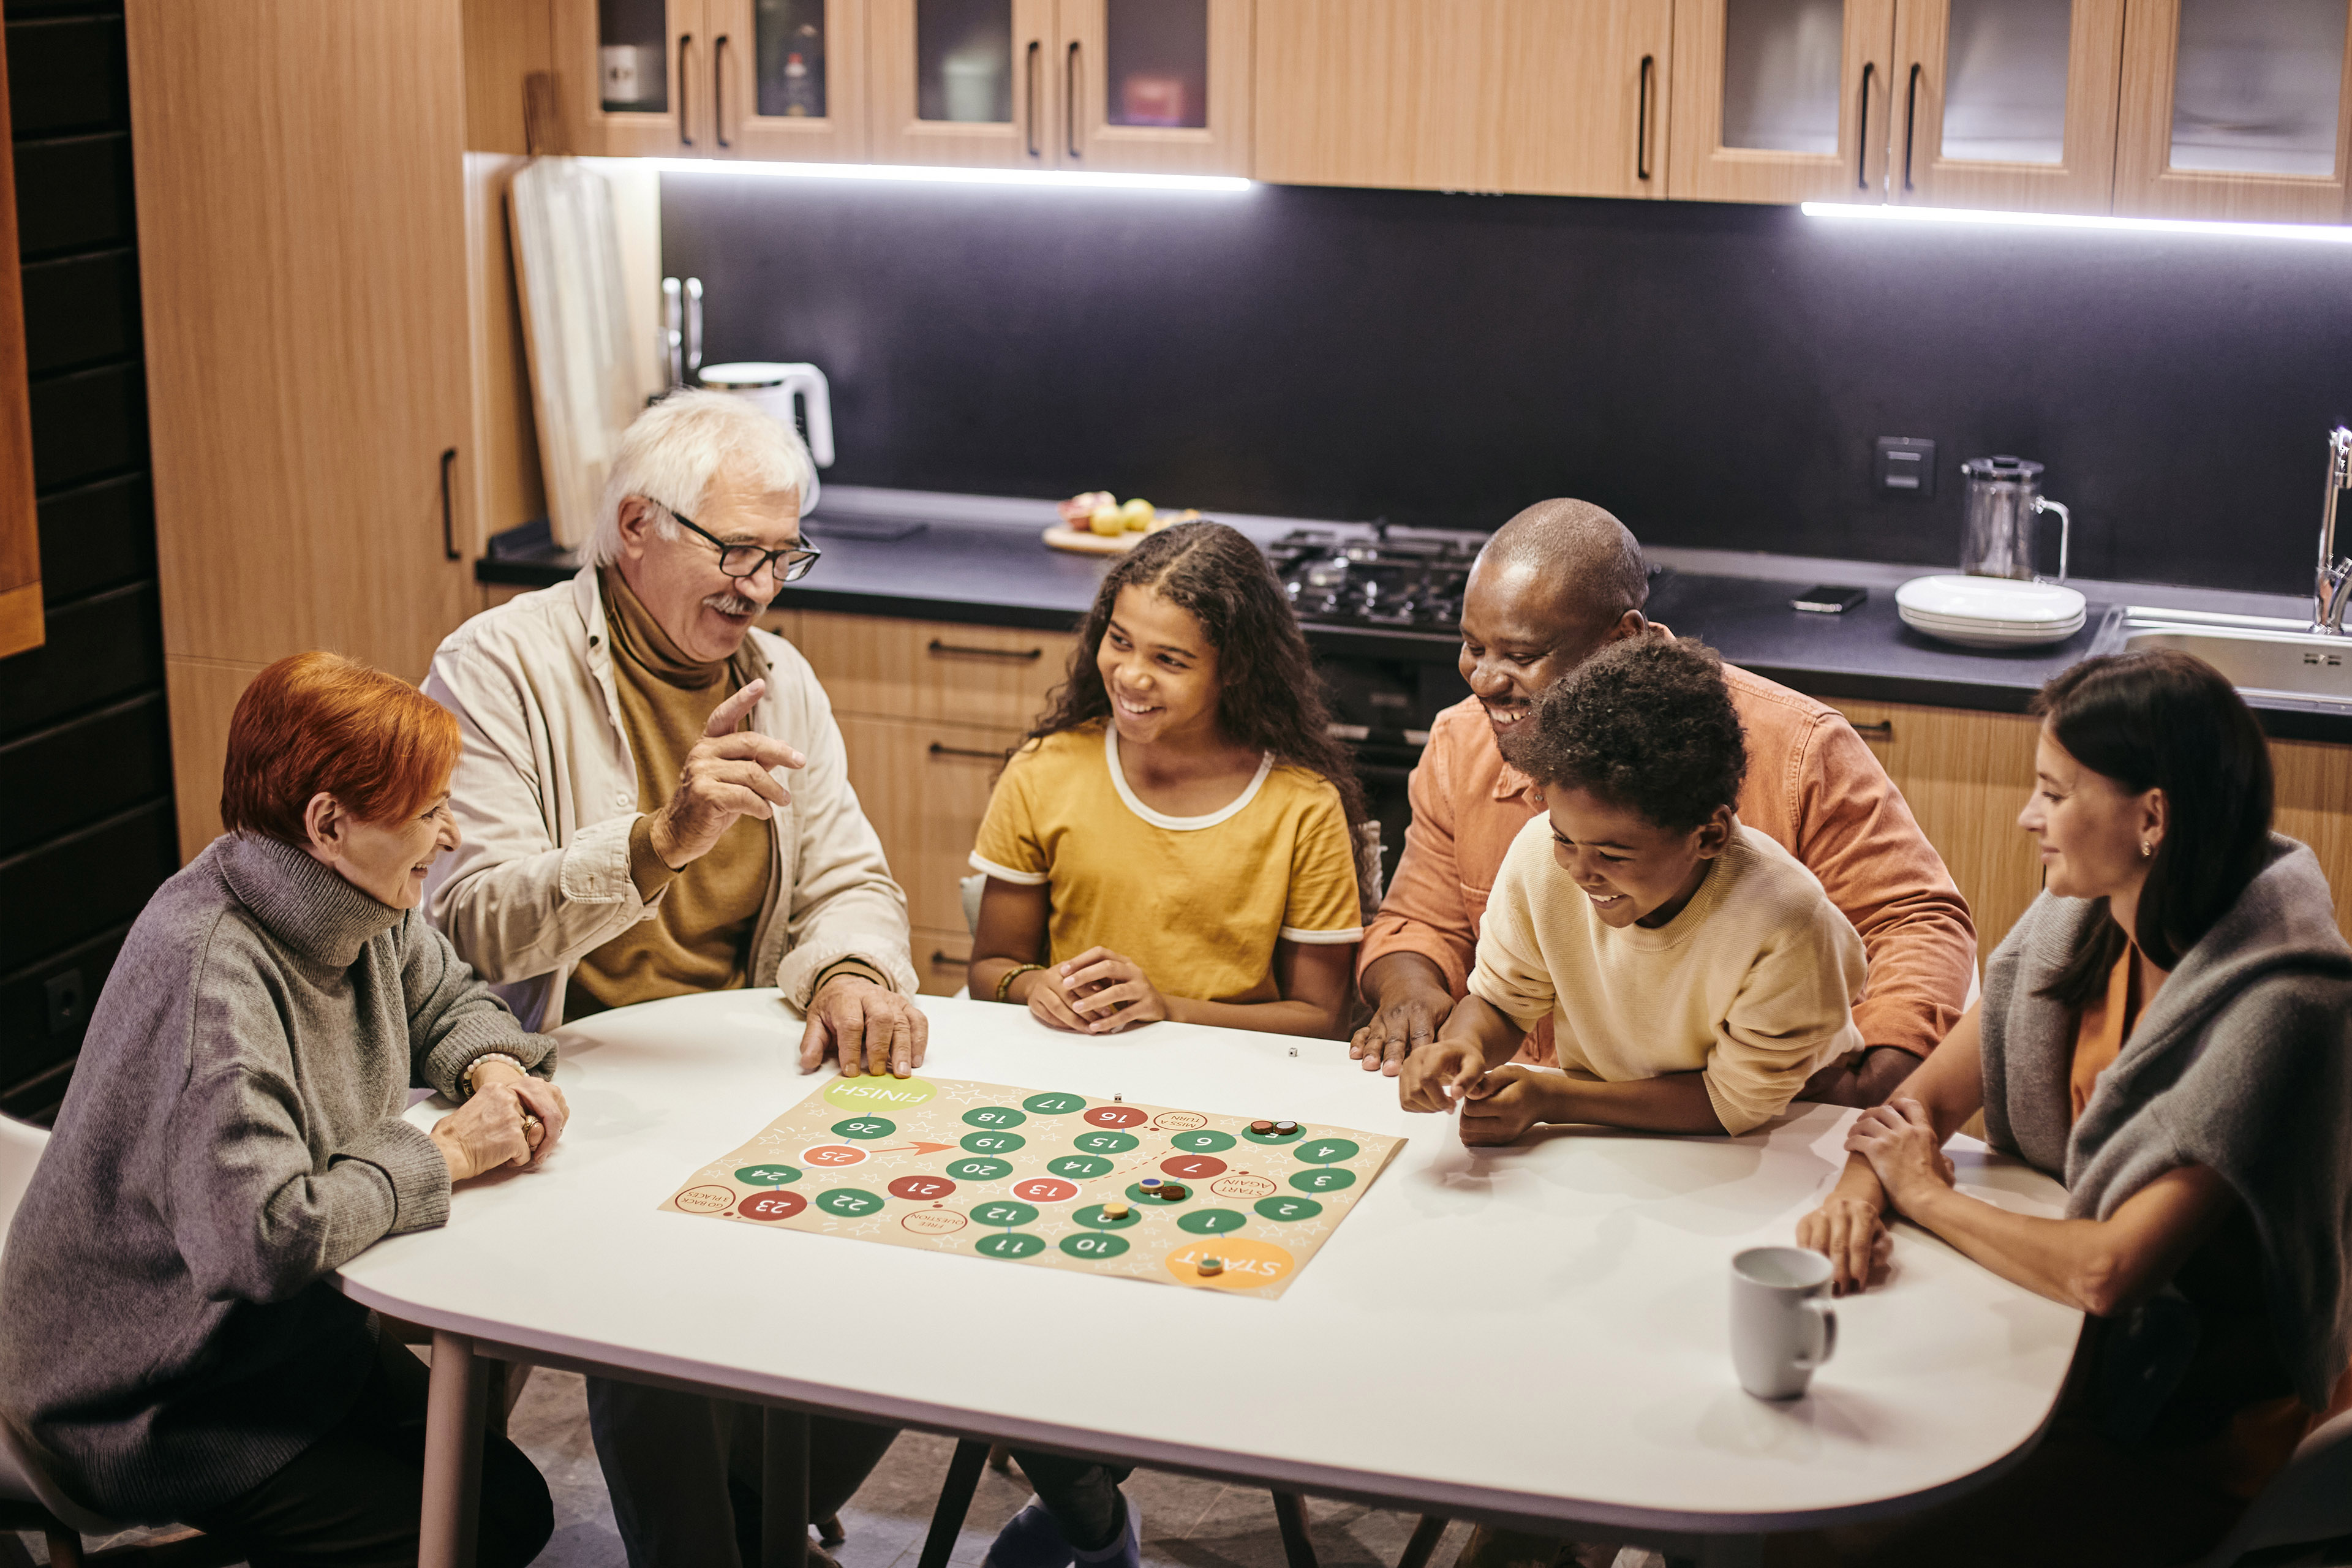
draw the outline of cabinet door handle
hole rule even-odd
[[[457,457],[457,449],[452,447],[442,453],[439,461],[439,491],[446,560],[454,561],[462,560],[462,552],[455,543],[451,484],[452,468]]]
[[[1026,107],[1025,144],[1027,154],[1034,159],[1042,157],[1037,134],[1038,102],[1041,86],[1040,70],[1042,46],[1041,41],[1032,39],[1027,46],[1025,79],[1028,100]]]
[[[1875,61],[1866,61],[1861,77],[1860,89],[1860,107],[1857,132],[1857,184],[1860,189],[1868,190],[1867,167],[1868,121],[1871,89]]]
[[[1004,752],[994,751],[950,746],[936,742],[929,743],[928,752],[932,758],[943,756],[998,762],[1003,759]]]
[[[1885,742],[1892,743],[1894,737],[1894,728],[1890,720],[1871,723],[1852,722],[1851,726],[1856,733],[1867,742]]]
[[[1068,45],[1066,59],[1066,149],[1072,159],[1081,158],[1083,154],[1077,143],[1077,132],[1080,106],[1078,83],[1080,43],[1074,39]]]
[[[725,115],[723,93],[725,52],[730,40],[728,35],[719,35],[713,40],[714,131],[717,145],[723,149],[731,145],[725,134]]]
[[[930,965],[936,969],[968,967],[970,963],[969,955],[961,956],[950,954],[941,950],[934,950],[929,958]]]
[[[1041,658],[1045,651],[1042,647],[1034,647],[1027,649],[1003,648],[950,644],[935,638],[928,643],[928,651],[931,657],[972,657],[999,658],[1020,662],[1034,662]]]
[[[1637,180],[1646,182],[1652,178],[1648,157],[1649,132],[1653,73],[1654,69],[1654,56],[1645,55],[1641,58],[1639,75],[1639,104],[1637,121],[1636,171]]]
[[[688,96],[688,91],[689,50],[692,40],[691,33],[681,33],[678,43],[677,95],[678,136],[682,146],[691,147],[696,144],[689,132]]]
[[[1904,141],[1902,187],[1906,193],[1914,190],[1912,172],[1917,91],[1923,69],[1922,64],[1915,62],[1909,71],[1906,99],[1906,130]]]

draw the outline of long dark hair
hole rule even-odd
[[[1213,521],[1176,524],[1146,537],[1109,570],[1080,629],[1065,679],[1026,740],[1037,740],[1110,718],[1111,705],[1097,661],[1120,589],[1131,585],[1147,588],[1194,616],[1217,653],[1221,689],[1216,723],[1227,741],[1321,774],[1339,792],[1352,835],[1366,819],[1361,793],[1347,747],[1330,736],[1322,687],[1282,586],[1258,548],[1238,531]]]
[[[2210,665],[2186,653],[2165,650],[2090,658],[2053,678],[2036,698],[2032,709],[2070,757],[2134,795],[2159,788],[2167,800],[2166,827],[2137,902],[2133,938],[2148,961],[2171,971],[2231,906],[2264,865],[2273,810],[2273,777],[2268,746],[2257,722],[2230,682]],[[2102,992],[2125,947],[2125,935],[2112,921],[2101,921],[2097,934],[2040,994],[2077,1008]]]

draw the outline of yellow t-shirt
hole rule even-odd
[[[1484,914],[1469,989],[1528,1030],[1550,1015],[1559,1064],[1570,1071],[1612,1083],[1697,1069],[1726,1131],[1740,1134],[1782,1112],[1815,1069],[1864,1045],[1850,1013],[1866,977],[1862,941],[1809,870],[1773,840],[1742,825],[1686,906],[1662,928],[1610,927],[1553,857],[1549,818],[1539,814],[1513,840]]]
[[[1240,795],[1217,812],[1181,819],[1152,810],[1135,796],[1119,766],[1116,731],[1099,721],[1028,743],[1016,752],[997,782],[971,859],[973,868],[1010,883],[1049,888],[1049,963],[1060,963],[1098,944],[1135,960],[1163,993],[1204,1000],[1252,1004],[1280,999],[1272,966],[1277,939],[1312,944],[1354,943],[1362,937],[1356,871],[1343,806],[1331,783],[1308,769],[1276,765],[1270,753]]]

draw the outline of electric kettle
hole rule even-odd
[[[803,428],[813,461],[820,468],[831,466],[835,458],[827,381],[823,372],[809,363],[740,362],[702,367],[698,376],[703,385],[744,395],[780,421]]]

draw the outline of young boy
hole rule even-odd
[[[1742,1134],[1781,1112],[1816,1068],[1864,1046],[1850,1014],[1865,975],[1862,942],[1809,871],[1774,841],[1738,824],[1734,805],[1747,762],[1741,730],[1714,654],[1695,641],[1642,638],[1612,645],[1545,694],[1503,744],[1507,758],[1538,783],[1547,807],[1513,842],[1485,912],[1468,992],[1433,1041],[1412,1053],[1399,1079],[1404,1110],[1461,1112],[1461,1136],[1467,1144],[1509,1143],[1537,1122],[1584,1122],[1667,1132]],[[1546,1014],[1553,1016],[1560,1073],[1507,1064]]]

